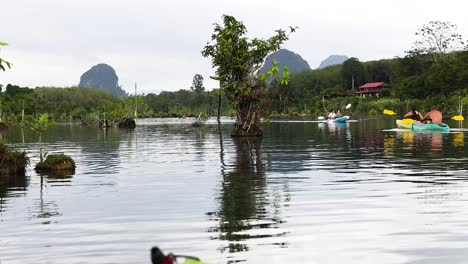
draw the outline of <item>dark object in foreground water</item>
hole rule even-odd
[[[194,263],[198,263],[203,264],[198,258],[192,256],[180,255],[174,255],[170,252],[167,256],[163,254],[163,252],[157,247],[153,247],[151,250],[151,260],[153,264],[172,264],[176,263],[177,258],[181,258],[190,259],[194,261]]]

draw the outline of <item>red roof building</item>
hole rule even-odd
[[[371,83],[367,83],[359,87],[359,91],[353,93],[357,96],[365,97],[368,96],[375,96],[379,97],[382,88],[390,88],[392,87],[383,82],[375,82]]]

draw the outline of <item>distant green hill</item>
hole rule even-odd
[[[118,97],[123,97],[127,96],[126,92],[119,86],[118,81],[118,77],[114,69],[110,66],[106,64],[97,64],[83,74],[80,79],[79,87],[91,88],[95,88],[107,91]]]
[[[268,56],[259,72],[262,73],[267,72],[271,67],[273,61],[278,61],[278,65],[280,69],[280,75],[283,67],[287,66],[290,73],[298,73],[302,72],[306,70],[311,70],[311,69],[307,61],[303,59],[300,55],[286,49],[281,49],[276,52]]]

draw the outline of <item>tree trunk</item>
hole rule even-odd
[[[256,137],[260,137],[263,135],[263,131],[261,127],[261,116],[260,111],[263,110],[257,102],[250,100],[244,100],[243,102],[239,102],[236,111],[236,122],[234,126],[233,130],[231,134],[234,137],[249,137],[251,136]]]
[[[220,117],[221,103],[221,90],[219,91],[218,102],[218,107],[217,116],[217,120],[220,121]]]
[[[42,137],[40,132],[39,135],[39,144],[40,156],[40,160],[41,164],[43,162],[42,147]]]

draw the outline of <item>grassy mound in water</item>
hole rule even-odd
[[[21,152],[12,150],[8,147],[2,143],[0,143],[0,174],[24,174],[27,166],[29,162],[29,158],[27,156],[25,152]]]
[[[38,172],[63,171],[74,171],[76,166],[74,160],[70,157],[66,155],[62,154],[52,154],[47,156],[45,161],[37,163],[35,169]]]

